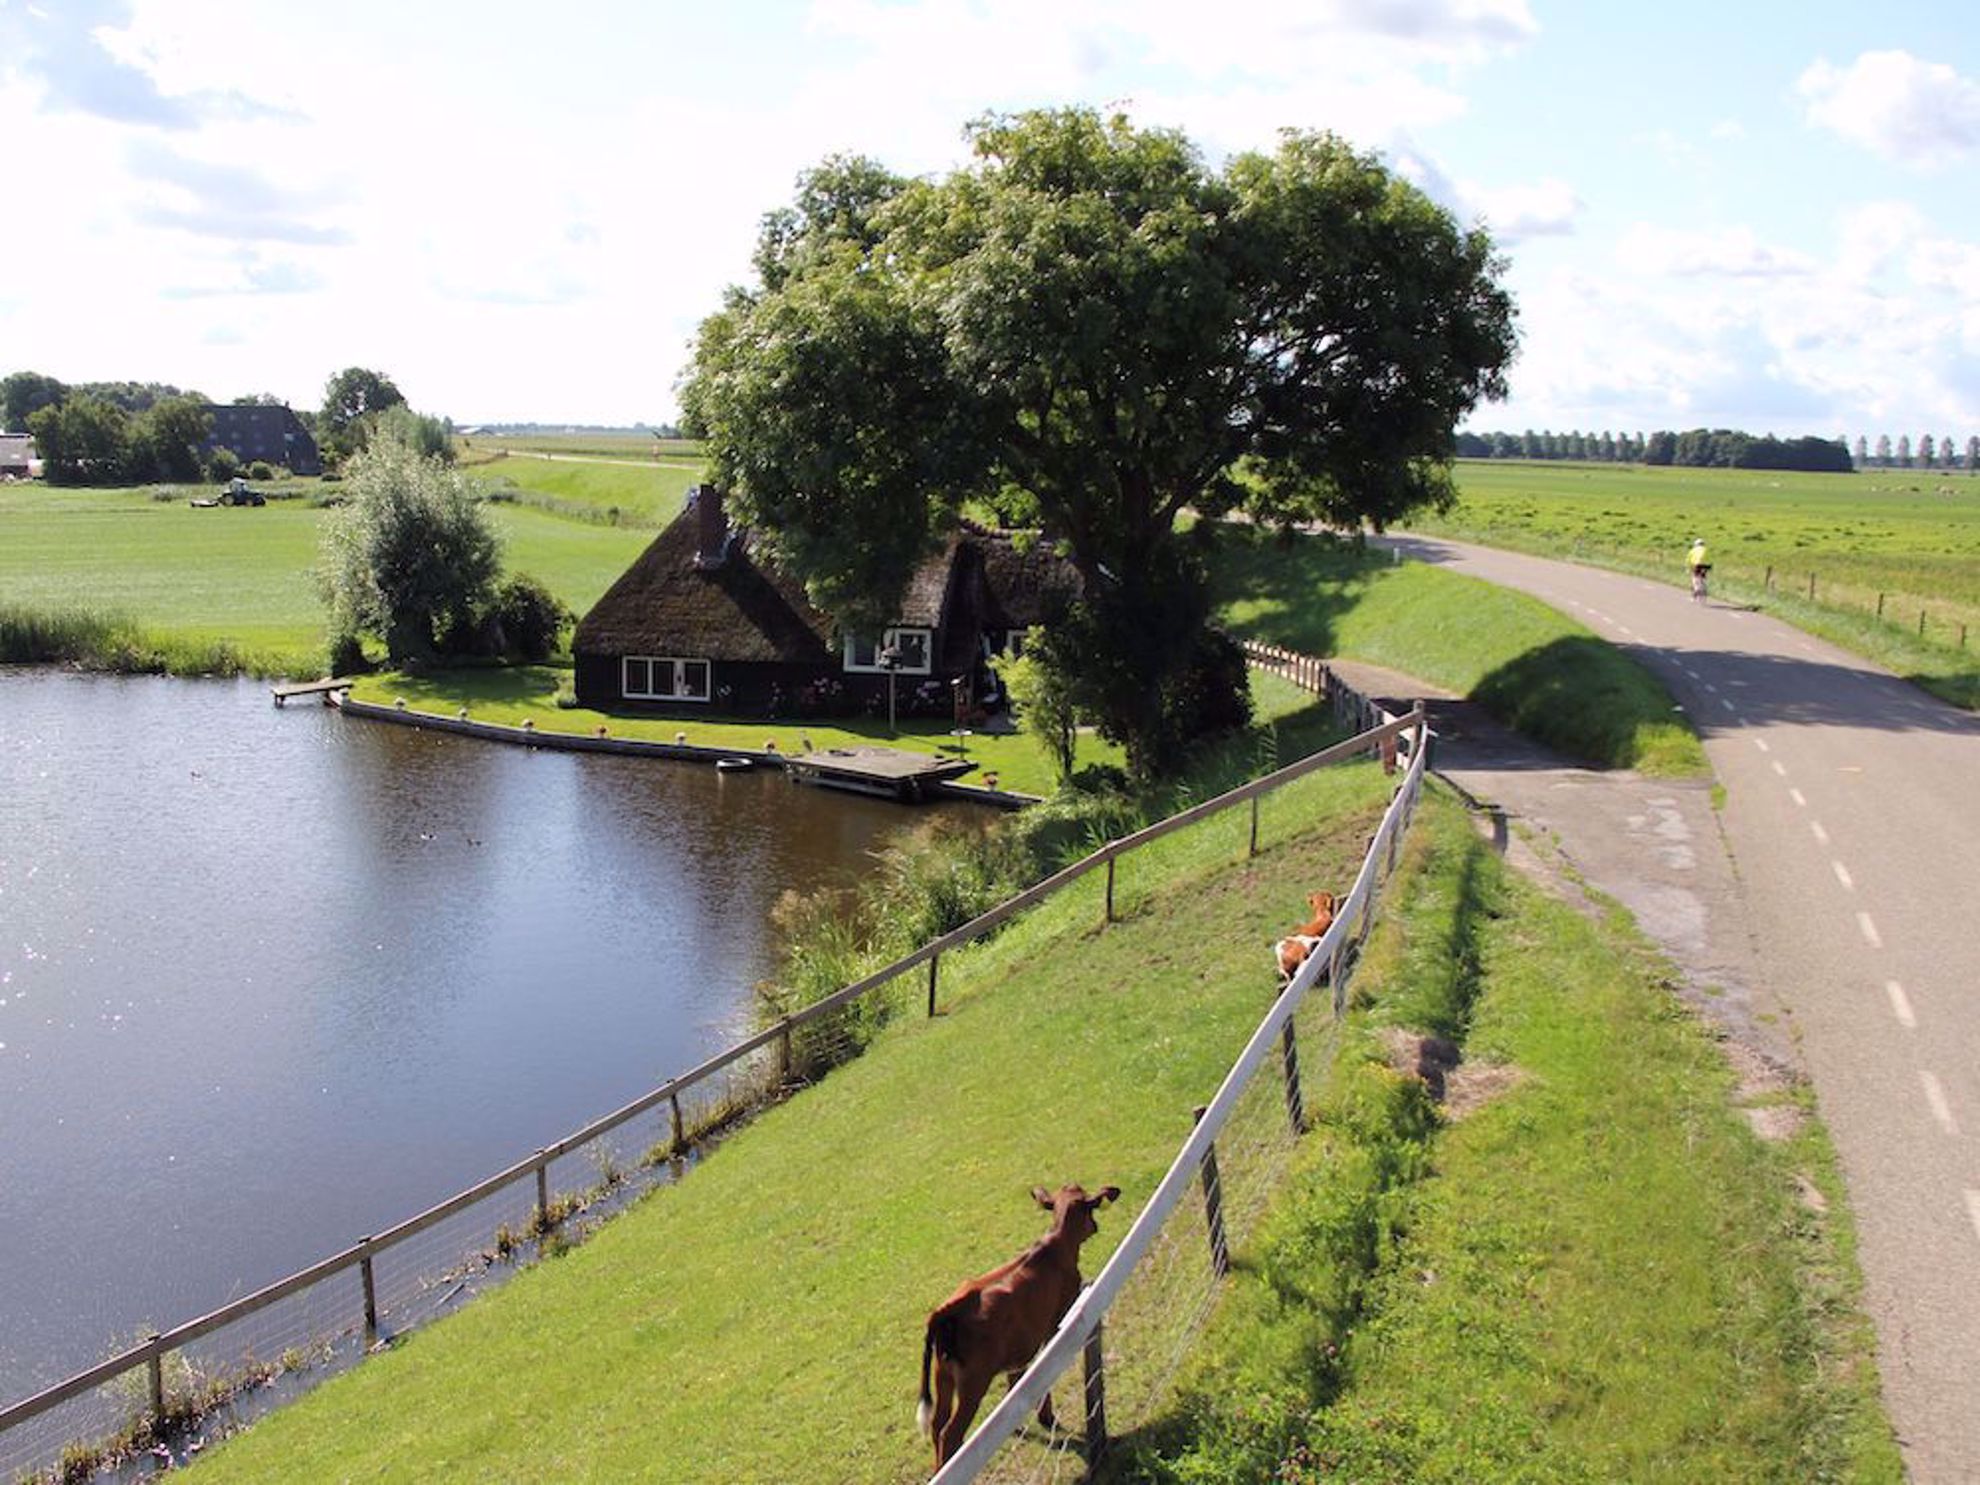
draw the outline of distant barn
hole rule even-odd
[[[244,464],[258,460],[284,467],[299,475],[321,475],[323,466],[317,444],[296,413],[288,406],[257,404],[214,404],[205,408],[212,419],[212,429],[204,447],[208,455],[216,448],[227,448]]]
[[[1078,593],[1077,573],[1042,543],[966,525],[914,573],[894,621],[876,634],[843,633],[809,602],[800,583],[753,553],[749,532],[729,525],[719,489],[705,484],[690,491],[688,505],[582,619],[574,636],[575,688],[580,705],[605,710],[650,709],[680,714],[697,711],[760,716],[884,712],[891,667],[900,714],[972,712],[999,700],[986,661],[1034,623],[1050,623]]]
[[[29,435],[0,433],[0,478],[13,479],[29,479],[37,464],[34,442]]]

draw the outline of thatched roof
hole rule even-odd
[[[598,601],[577,627],[573,648],[590,653],[639,654],[704,657],[733,661],[827,664],[837,659],[830,621],[810,605],[799,583],[752,560],[746,533],[737,533],[720,565],[697,566],[698,531],[692,507],[675,519]]]
[[[701,530],[701,513],[692,501],[612,586],[578,625],[573,648],[587,653],[671,655],[731,661],[836,664],[839,657],[835,625],[809,603],[801,585],[768,561],[756,561],[748,532],[717,525],[727,543]],[[937,669],[960,672],[975,663],[978,633],[1024,628],[1055,619],[1079,590],[1078,574],[1042,541],[1027,541],[1021,552],[1013,535],[969,524],[916,570],[903,597],[896,623],[947,632]],[[719,561],[697,561],[709,543],[723,553]],[[711,519],[721,522],[719,503]]]

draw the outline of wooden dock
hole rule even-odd
[[[797,781],[916,802],[934,795],[936,785],[971,771],[976,765],[967,759],[939,757],[874,746],[822,749],[792,757],[786,766]]]
[[[354,677],[327,677],[316,681],[278,685],[271,688],[275,705],[282,706],[288,699],[308,695],[321,695],[326,697],[335,692],[349,690],[354,683]]]

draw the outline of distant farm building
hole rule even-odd
[[[290,407],[257,404],[208,405],[213,427],[204,449],[209,454],[216,448],[228,448],[244,464],[258,460],[285,467],[297,475],[320,475],[323,465],[315,440]]]
[[[967,525],[915,571],[894,621],[877,634],[845,634],[810,604],[800,583],[753,553],[750,532],[729,526],[719,490],[706,484],[689,492],[689,504],[581,620],[574,637],[575,687],[580,705],[606,710],[653,709],[680,715],[699,710],[745,715],[829,715],[887,711],[890,676],[899,714],[974,714],[1001,701],[986,661],[1033,624],[1052,622],[1078,593],[1079,576],[1041,542]]]
[[[27,434],[0,434],[0,479],[26,479],[39,472],[33,439]]]

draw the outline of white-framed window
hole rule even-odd
[[[1004,653],[1013,658],[1020,658],[1023,653],[1027,629],[1014,628],[1005,631],[1004,644]]]
[[[891,668],[902,674],[929,674],[932,670],[932,631],[925,628],[889,628],[878,640],[849,634],[844,638],[844,669],[849,672],[883,672],[890,668],[882,663],[882,653],[891,647],[897,657],[897,663]]]
[[[657,657],[625,657],[622,663],[623,695],[630,699],[707,702],[710,694],[710,662],[704,659]]]

